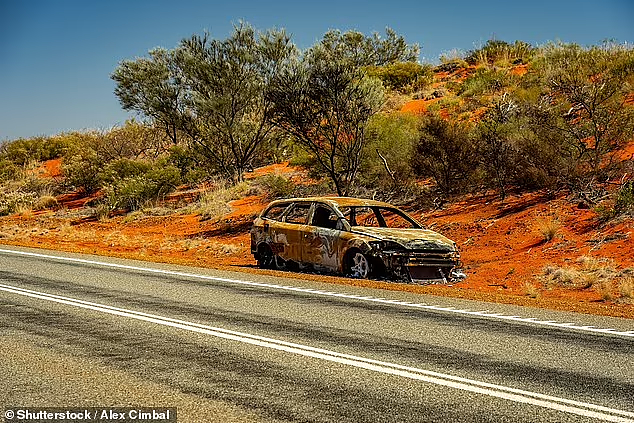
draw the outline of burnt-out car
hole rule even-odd
[[[389,204],[377,201],[343,197],[318,197],[278,200],[270,203],[255,220],[251,232],[251,251],[261,268],[313,267],[317,270],[335,271],[356,278],[385,277],[420,283],[448,283],[463,279],[464,274],[458,270],[460,266],[460,255],[455,242],[434,231],[427,229],[403,211]]]

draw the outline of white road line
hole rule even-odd
[[[111,263],[75,258],[48,255],[37,253],[0,249],[0,253],[4,254],[49,259],[64,262],[86,264],[125,270],[131,270],[145,273],[165,275],[186,278],[229,283],[246,286],[260,287],[270,289],[298,292],[328,297],[335,297],[340,298],[420,309],[425,309],[469,316],[485,317],[491,319],[528,323],[535,325],[569,329],[601,335],[606,334],[634,338],[634,330],[622,331],[606,328],[597,328],[593,326],[583,326],[572,324],[564,324],[552,321],[541,320],[531,317],[527,318],[507,315],[486,311],[473,311],[456,309],[452,307],[446,307],[381,298],[318,290],[307,288],[219,277],[197,274]]]
[[[0,291],[109,314],[162,325],[262,347],[337,363],[381,373],[407,378],[437,385],[502,399],[610,422],[634,423],[634,413],[628,411],[610,408],[594,404],[571,400],[455,376],[366,358],[266,337],[181,320],[107,305],[1,284]]]

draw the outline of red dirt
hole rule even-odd
[[[548,199],[542,192],[509,197],[503,202],[493,195],[469,197],[442,210],[423,213],[410,210],[427,226],[455,240],[460,247],[468,279],[453,286],[423,286],[377,281],[353,280],[334,276],[294,273],[293,277],[336,283],[465,298],[606,315],[634,318],[634,305],[602,301],[600,294],[593,289],[545,289],[536,278],[547,264],[574,265],[579,256],[609,257],[619,268],[634,267],[634,244],[631,239],[634,224],[631,219],[600,228],[595,211],[578,207],[563,197]],[[260,196],[249,196],[230,203],[233,211],[216,221],[204,220],[198,215],[145,216],[134,220],[123,215],[103,222],[87,218],[57,217],[51,212],[10,216],[0,219],[0,243],[121,257],[267,274],[288,275],[283,272],[258,270],[250,253],[249,227],[254,217],[266,203]],[[562,226],[555,239],[545,243],[539,232],[540,220],[557,219]],[[87,199],[66,195],[57,199],[68,208],[81,207]],[[299,171],[285,164],[264,170],[258,169],[254,174],[276,169],[291,173]],[[527,283],[539,290],[539,296],[533,299],[527,295]]]

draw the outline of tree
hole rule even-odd
[[[408,45],[403,36],[398,36],[393,29],[386,27],[386,38],[383,39],[376,31],[370,38],[357,31],[350,31],[343,33],[338,30],[330,30],[324,36],[320,44],[322,48],[326,50],[331,55],[349,60],[358,67],[369,66],[381,66],[403,62],[416,62],[420,54],[420,48],[418,44]]]
[[[627,95],[631,92],[634,73],[634,51],[631,47],[608,44],[601,47],[593,47],[586,49],[574,44],[555,44],[547,47],[543,57],[537,66],[543,89],[542,100],[533,106],[538,109],[533,115],[541,117],[540,124],[544,125],[561,140],[574,161],[584,170],[585,181],[576,181],[588,188],[601,177],[609,167],[608,153],[615,151],[634,135],[634,110],[626,104]]]
[[[271,79],[278,73],[282,62],[288,60],[296,51],[285,31],[271,31],[258,35],[252,27],[242,24],[235,28],[231,37],[222,41],[195,36],[181,44],[178,54],[188,89],[191,94],[189,120],[184,129],[204,154],[225,174],[241,181],[244,171],[250,164],[259,147],[272,136],[274,128],[271,118],[271,101],[265,97],[265,92]]]
[[[474,141],[471,135],[471,127],[467,124],[455,121],[448,121],[435,113],[425,118],[413,158],[413,167],[418,175],[433,178],[439,191],[445,196],[467,192],[470,184],[479,165],[479,155]]]
[[[273,120],[278,126],[296,139],[299,144],[312,153],[319,166],[332,181],[339,195],[348,195],[356,179],[360,167],[363,148],[367,144],[366,130],[369,120],[380,108],[383,102],[383,89],[380,81],[367,77],[354,61],[344,59],[322,45],[316,45],[300,60],[295,61],[273,80],[268,92],[268,99],[273,103],[272,114]]]
[[[227,40],[213,40],[206,36],[194,36],[181,42],[173,51],[157,50],[150,52],[150,58],[123,62],[112,77],[118,84],[115,91],[125,109],[135,110],[165,125],[175,136],[180,132],[184,133],[192,144],[214,169],[235,181],[241,181],[245,170],[250,164],[259,147],[272,136],[274,127],[271,121],[271,104],[265,97],[266,87],[281,67],[281,63],[292,57],[297,51],[284,31],[273,30],[262,34],[256,32],[249,24],[239,24]]]
[[[114,72],[111,77],[116,83],[115,94],[119,99],[123,109],[136,111],[153,120],[155,124],[163,129],[168,137],[176,144],[178,140],[178,131],[182,124],[182,117],[186,115],[186,93],[181,72],[174,57],[174,51],[157,48],[149,52],[149,58],[142,58],[122,61]]]
[[[497,101],[489,109],[478,124],[476,133],[478,149],[485,168],[495,182],[495,186],[499,191],[502,201],[506,196],[506,187],[512,181],[516,167],[517,150],[511,139],[513,131],[511,122],[517,111],[517,106],[506,94]]]

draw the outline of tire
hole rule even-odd
[[[370,259],[364,254],[360,251],[354,250],[348,254],[346,262],[346,275],[350,277],[356,278],[365,279],[369,278],[372,274],[373,267]]]
[[[259,247],[257,263],[258,267],[262,269],[270,269],[275,268],[275,257],[271,249],[268,245],[264,244]]]

